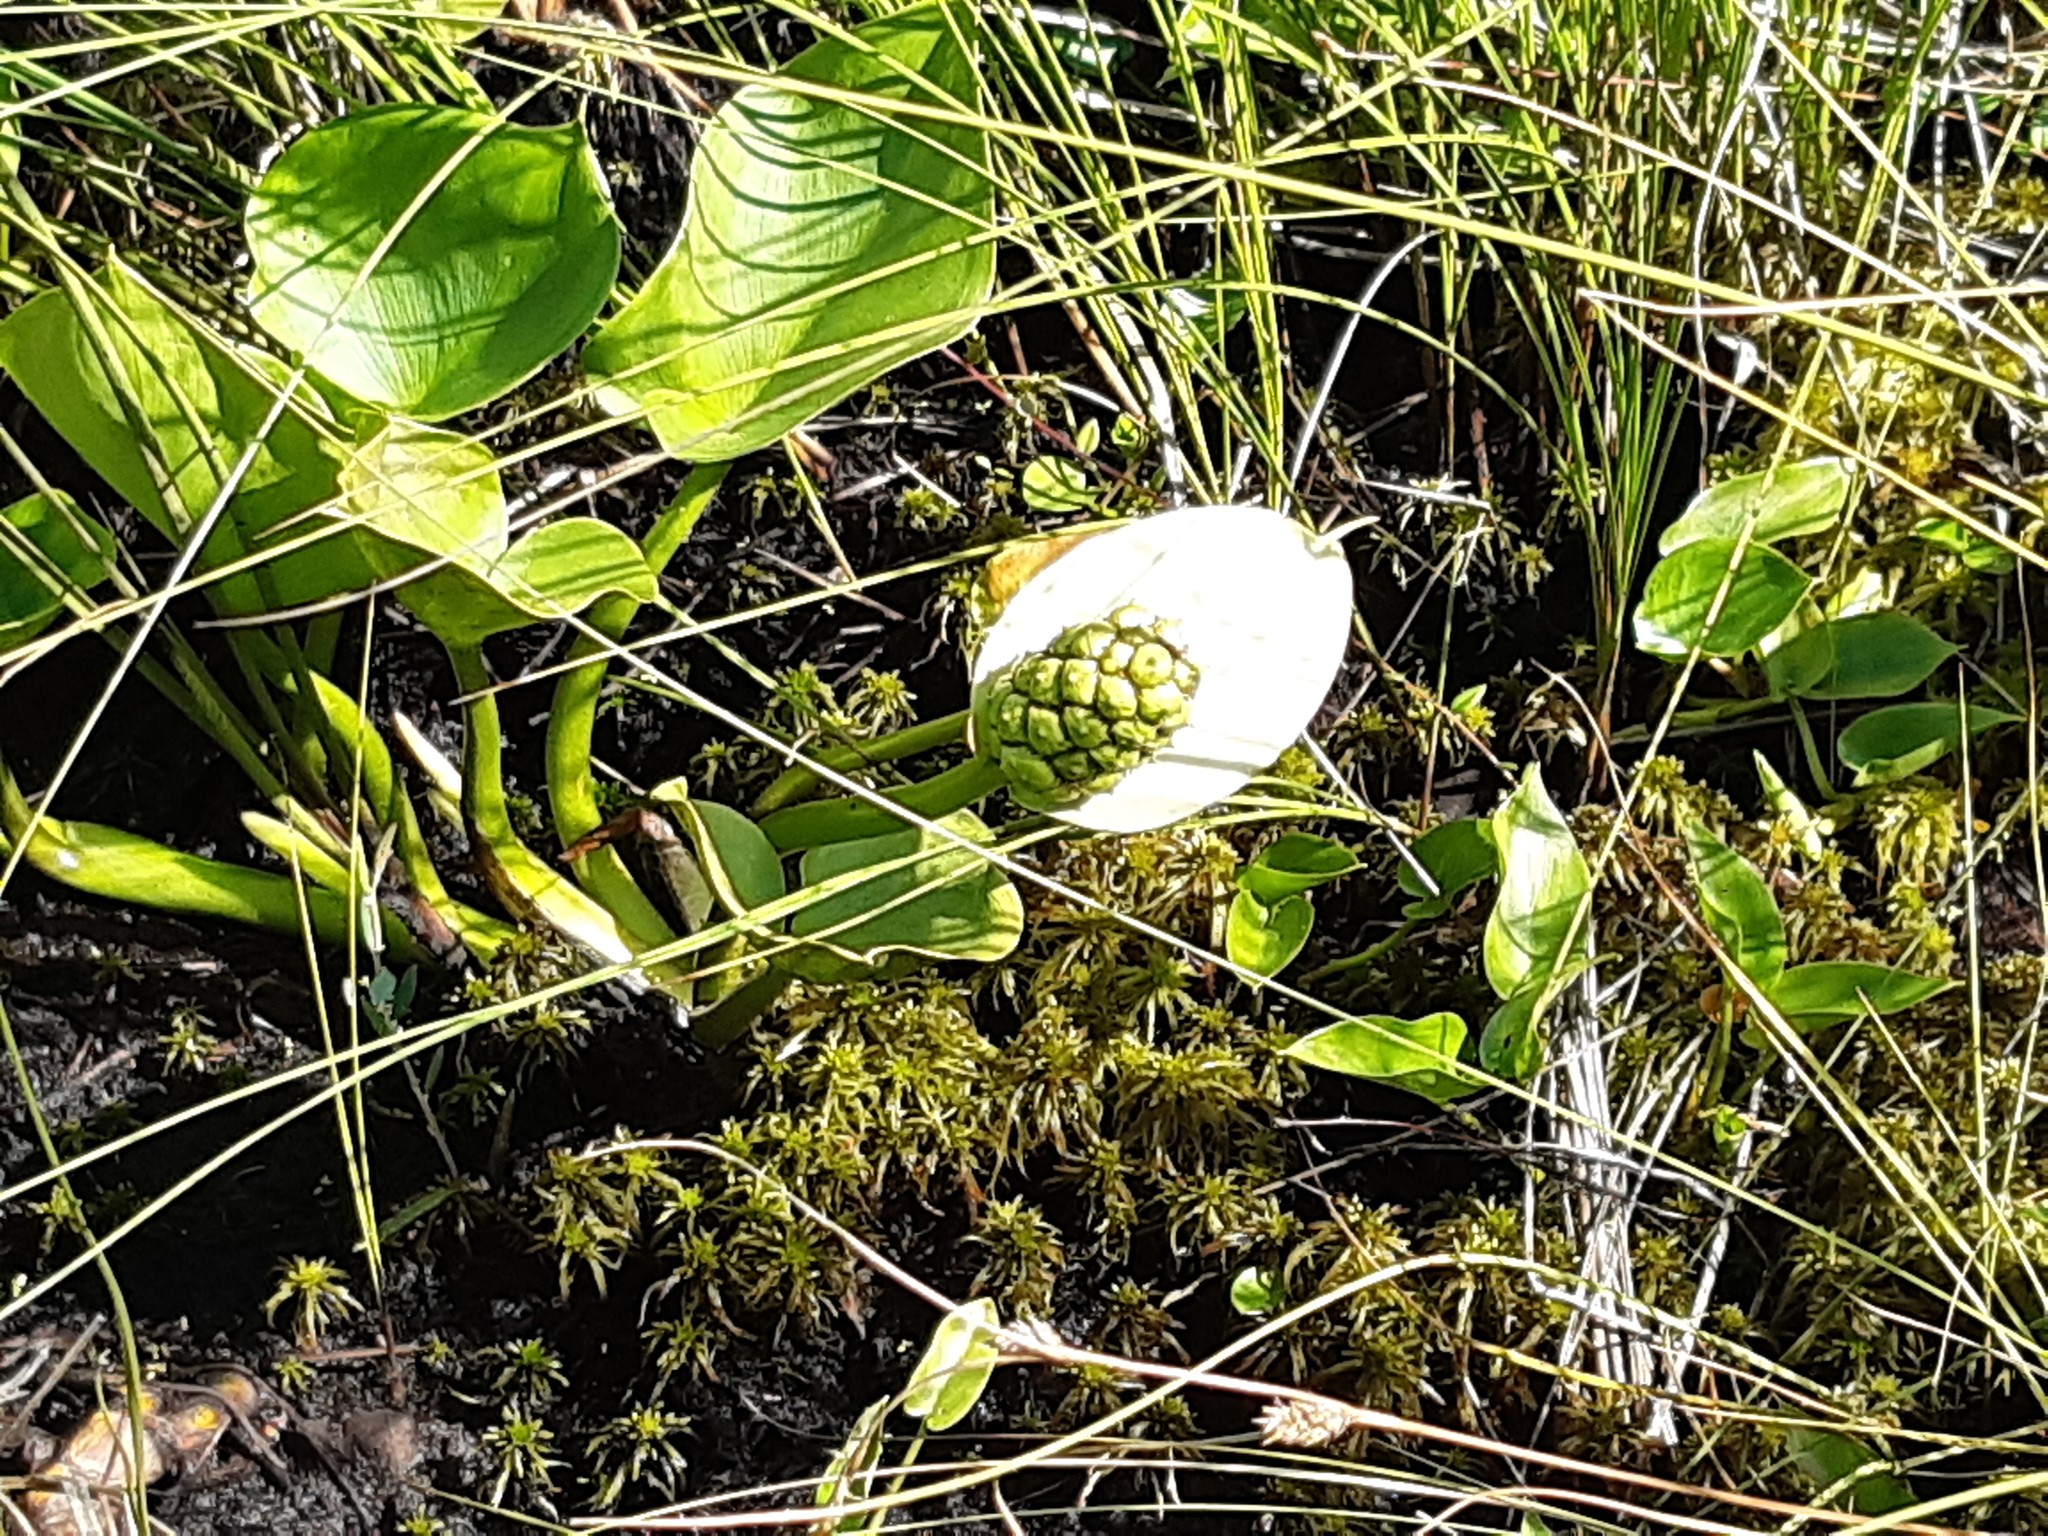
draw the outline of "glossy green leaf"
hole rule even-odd
[[[257,322],[325,379],[358,401],[423,420],[438,420],[490,401],[530,376],[584,333],[606,300],[619,269],[619,236],[596,164],[580,125],[522,128],[477,111],[406,102],[370,108],[325,124],[295,141],[264,175],[248,204],[244,226],[255,270],[249,305]]]
[[[1080,465],[1068,459],[1042,456],[1027,463],[1022,476],[1021,489],[1026,505],[1034,511],[1046,513],[1065,513],[1085,511],[1093,507],[1097,499],[1088,472]]]
[[[445,640],[462,645],[539,620],[565,617],[607,593],[619,592],[646,603],[657,595],[656,582],[637,543],[617,528],[587,517],[545,524],[510,544],[508,516],[492,450],[475,439],[395,422],[359,449],[342,471],[342,508],[352,519],[373,566],[385,580],[407,579],[398,594],[415,616]]]
[[[2015,557],[2003,547],[1946,517],[1931,517],[1919,521],[1912,530],[1914,536],[1954,554],[1969,569],[1990,574],[2005,574],[2015,568]]]
[[[1658,563],[1650,575],[1634,620],[1637,645],[1650,654],[1683,661],[1697,645],[1702,655],[1712,657],[1736,656],[1757,644],[1792,612],[1811,584],[1799,567],[1758,541],[1751,544],[1737,561],[1735,540],[1712,537],[1688,544]],[[1718,596],[1722,599],[1710,629],[1707,619]]]
[[[1492,836],[1501,864],[1500,888],[1486,928],[1483,953],[1487,978],[1499,996],[1510,999],[1530,987],[1544,989],[1570,972],[1591,949],[1590,871],[1570,829],[1546,791],[1537,765],[1528,766],[1521,783],[1492,819]]]
[[[788,970],[823,984],[877,973],[899,974],[915,968],[918,957],[988,961],[1003,958],[1015,948],[1024,926],[1022,898],[1000,868],[928,828],[914,827],[881,836],[829,844],[808,850],[801,863],[803,885],[816,887],[873,869],[870,877],[821,895],[791,917],[789,931],[796,938],[813,937],[858,959],[809,945],[784,958]],[[964,810],[941,819],[936,825],[978,843],[990,839],[987,827]],[[900,868],[881,868],[908,859]]]
[[[1864,1017],[1871,1011],[1884,1015],[1912,1007],[1952,987],[1954,982],[1868,962],[1832,961],[1802,965],[1786,970],[1766,992],[1775,1008],[1798,1028],[1811,1029]]]
[[[744,88],[717,113],[694,159],[683,232],[653,277],[586,349],[582,361],[607,411],[645,416],[667,451],[699,460],[722,460],[768,445],[893,367],[962,335],[988,300],[995,276],[994,246],[985,238],[995,215],[986,136],[978,127],[889,114],[891,102],[971,113],[979,97],[971,7],[935,4],[912,8],[818,42],[791,62],[782,77],[864,95],[868,110],[767,84]]]
[[[1776,648],[1764,661],[1773,694],[1820,699],[1892,698],[1921,685],[1957,649],[1913,617],[1892,609],[1821,622]]]
[[[1852,1437],[1831,1430],[1795,1427],[1787,1433],[1787,1446],[1795,1465],[1819,1492],[1855,1479],[1848,1491],[1849,1506],[1859,1515],[1880,1516],[1918,1503],[1912,1489],[1890,1469],[1886,1458]]]
[[[1481,1034],[1478,1049],[1480,1065],[1489,1073],[1511,1082],[1524,1083],[1532,1081],[1543,1064],[1544,1043],[1538,1007],[1541,997],[1540,988],[1532,985],[1503,1002],[1490,1017]]]
[[[1781,914],[1762,875],[1700,821],[1689,820],[1684,830],[1703,920],[1738,968],[1761,988],[1768,990],[1783,972],[1786,960],[1786,941]]]
[[[1261,976],[1275,976],[1296,958],[1307,941],[1313,925],[1313,905],[1303,896],[1288,896],[1269,906],[1244,889],[1234,895],[1226,922],[1226,951],[1231,962]]]
[[[50,495],[37,493],[0,510],[0,595],[0,656],[42,632],[63,610],[66,587],[87,591],[111,574],[116,549],[112,533],[86,516],[69,497],[58,491]]]
[[[695,848],[697,859],[722,908],[734,917],[779,899],[787,892],[780,854],[759,827],[739,811],[715,802],[691,798],[685,779],[672,779],[654,789],[648,798],[673,812]]]
[[[1332,839],[1308,833],[1289,832],[1264,848],[1240,874],[1239,886],[1269,906],[1349,873],[1359,867],[1359,860],[1350,849]]]
[[[456,433],[394,421],[355,448],[340,476],[341,512],[356,521],[359,533],[372,537],[365,547],[397,546],[376,560],[382,574],[411,568],[421,553],[487,565],[509,549],[509,520],[495,454],[481,441]]]
[[[1428,896],[1419,875],[1404,861],[1397,867],[1396,878],[1400,890],[1416,898],[1402,908],[1403,917],[1413,920],[1434,918],[1448,912],[1466,889],[1497,874],[1500,862],[1485,818],[1465,818],[1441,824],[1423,835],[1409,850],[1437,884],[1438,895]]]
[[[1834,526],[1855,480],[1852,466],[1842,458],[1823,457],[1730,479],[1704,490],[1659,540],[1659,553],[1667,556],[1687,545],[1710,539],[1736,539],[1749,526],[1752,541],[1767,544],[1786,538],[1825,532]]]
[[[1479,1081],[1454,1065],[1466,1041],[1467,1028],[1460,1015],[1440,1011],[1414,1020],[1378,1015],[1339,1021],[1302,1037],[1287,1048],[1286,1054],[1307,1064],[1348,1075],[1386,1083],[1443,1104],[1480,1086]]]
[[[368,587],[374,576],[345,530],[294,517],[327,502],[334,494],[342,435],[311,390],[297,390],[278,420],[265,429],[289,372],[268,354],[226,345],[154,294],[126,268],[115,262],[72,292],[56,288],[31,299],[0,325],[0,361],[32,405],[84,460],[166,538],[177,544],[208,513],[251,444],[261,440],[194,568],[202,574],[267,547],[318,540],[265,563],[261,578],[245,573],[210,583],[207,595],[224,613],[250,613]]]
[[[1266,1316],[1280,1309],[1285,1300],[1284,1282],[1274,1270],[1248,1267],[1239,1271],[1233,1278],[1229,1293],[1230,1305],[1240,1315],[1256,1317]]]
[[[1837,742],[1838,755],[1854,772],[1857,786],[1886,783],[1924,770],[1957,748],[1966,722],[1972,737],[1998,725],[2018,723],[2021,717],[2003,710],[1975,704],[1961,705],[1955,699],[1886,706],[1861,717],[1843,731]]]
[[[1000,1355],[1000,1316],[993,1301],[983,1297],[957,1306],[940,1321],[904,1392],[903,1411],[925,1421],[926,1430],[936,1433],[950,1429],[968,1414],[983,1394]]]

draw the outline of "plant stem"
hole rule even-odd
[[[883,835],[900,830],[914,819],[936,819],[959,810],[1001,787],[1005,781],[999,766],[991,760],[977,757],[925,780],[885,792],[882,797],[903,809],[898,814],[858,797],[848,797],[793,806],[766,816],[759,825],[780,852],[786,853],[831,843]]]
[[[1358,953],[1331,961],[1302,977],[1300,982],[1304,986],[1368,967],[1389,953],[1412,934],[1420,925],[1420,919],[1410,919],[1405,921],[1387,938]]]
[[[965,710],[930,721],[915,724],[877,738],[822,749],[810,754],[817,765],[844,773],[937,749],[964,739],[970,712]],[[786,770],[755,800],[751,813],[760,818],[809,797],[820,786],[820,777],[814,769],[800,765]]]
[[[266,764],[253,740],[253,731],[194,656],[174,642],[172,669],[146,654],[137,657],[136,671],[228,754],[244,772],[260,794],[273,803],[285,796],[286,786]]]
[[[251,630],[229,630],[227,638],[230,651],[243,675],[260,717],[292,774],[307,797],[324,798],[328,792],[324,777],[310,760],[305,750],[305,743],[286,721],[266,680],[259,650],[259,637]]]
[[[557,683],[549,720],[547,751],[550,801],[556,832],[566,848],[604,824],[589,763],[597,706],[606,676],[605,643],[620,641],[641,607],[632,597],[612,593],[592,605],[586,618],[589,628],[605,638],[601,641],[588,634],[580,635],[571,647],[569,660],[586,663],[565,672]],[[641,552],[658,575],[688,539],[730,466],[721,463],[694,468],[644,539]]]
[[[121,903],[192,915],[216,917],[290,934],[303,932],[300,890],[292,879],[183,852],[131,833],[90,823],[64,822],[46,816],[24,849],[24,860],[48,878],[72,888]],[[321,941],[344,946],[351,936],[350,901],[331,892],[310,886],[304,893],[306,914]],[[4,765],[0,763],[0,828],[8,839],[20,839],[32,818],[29,807]],[[380,915],[389,951],[409,962],[432,961],[392,913]]]
[[[549,719],[546,746],[549,799],[556,835],[566,849],[604,824],[591,769],[591,751],[597,708],[607,674],[605,643],[621,640],[641,607],[631,597],[615,594],[599,600],[588,612],[587,623],[603,640],[580,634],[570,650],[570,661],[584,661],[558,680]],[[649,947],[666,942],[674,935],[613,848],[601,845],[574,861],[576,879],[613,913],[627,932]],[[730,467],[722,463],[694,467],[641,543],[649,567],[659,575],[687,541]]]
[[[739,1039],[779,998],[794,979],[790,973],[772,965],[767,970],[704,1009],[692,1014],[691,1033],[707,1050],[718,1052]],[[719,1059],[714,1056],[714,1072]]]
[[[466,696],[461,797],[464,826],[485,881],[516,918],[544,923],[607,963],[625,963],[638,953],[632,934],[616,913],[566,878],[524,844],[513,827],[503,785],[503,733],[496,697],[480,644],[445,641],[459,690]]]
[[[309,675],[320,721],[331,759],[339,771],[358,775],[361,803],[379,829],[394,828],[393,851],[418,902],[439,918],[474,956],[485,962],[514,934],[509,927],[454,900],[448,893],[426,843],[412,801],[399,782],[388,744],[357,706],[354,696],[317,671]]]
[[[1797,699],[1788,700],[1793,721],[1797,730],[1809,769],[1818,787],[1822,802],[1832,802],[1838,797],[1827,772],[1826,763],[1814,735],[1806,713]]]
[[[502,764],[503,748],[502,728],[493,683],[484,662],[480,645],[446,643],[458,690],[465,696],[464,715],[462,810],[467,827],[488,842],[512,841],[515,837],[503,788]]]

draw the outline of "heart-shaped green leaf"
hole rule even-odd
[[[1472,1091],[1480,1082],[1454,1065],[1466,1041],[1467,1028],[1460,1015],[1440,1011],[1415,1020],[1376,1015],[1340,1021],[1305,1035],[1287,1048],[1286,1054],[1309,1065],[1402,1088],[1441,1104]]]
[[[697,859],[718,900],[729,915],[737,916],[779,899],[787,893],[780,857],[773,844],[754,822],[735,809],[710,801],[691,798],[685,779],[672,779],[654,789],[648,798],[672,811],[694,846]]]
[[[1226,923],[1226,950],[1231,962],[1261,976],[1274,976],[1297,957],[1307,940],[1313,925],[1313,905],[1303,896],[1284,896],[1270,907],[1244,889],[1234,895]]]
[[[594,159],[579,125],[526,129],[481,112],[409,102],[370,108],[318,127],[291,145],[264,176],[246,207],[246,235],[256,271],[249,304],[256,321],[325,379],[358,401],[420,419],[438,420],[492,400],[535,372],[583,333],[606,300],[619,268],[619,236]]]
[[[166,538],[177,544],[207,514],[250,446],[261,439],[195,567],[202,574],[267,548],[296,542],[304,546],[264,562],[260,578],[247,572],[212,582],[206,590],[218,610],[238,615],[310,601],[369,586],[374,576],[345,530],[294,518],[333,497],[343,435],[310,389],[295,391],[277,420],[266,428],[290,372],[269,355],[227,345],[158,297],[126,268],[115,262],[73,289],[55,289],[34,297],[0,325],[0,361],[36,409],[85,461]]]
[[[1240,875],[1239,885],[1268,906],[1338,878],[1360,867],[1354,852],[1332,839],[1308,833],[1289,832],[1261,851]]]
[[[0,656],[40,634],[63,610],[66,589],[88,590],[105,579],[112,570],[115,551],[114,537],[106,528],[86,517],[69,496],[58,492],[32,495],[0,511]]]
[[[1438,917],[1449,911],[1463,891],[1498,872],[1499,861],[1488,823],[1484,818],[1464,818],[1439,825],[1423,835],[1409,851],[1434,880],[1438,895],[1428,896],[1418,873],[1404,861],[1396,869],[1398,888],[1417,899],[1403,906],[1403,917],[1416,921]]]
[[[1957,649],[1910,615],[1888,610],[1826,621],[1805,630],[1770,653],[1764,664],[1773,694],[1822,699],[1890,698],[1909,691],[1924,682]]]
[[[791,917],[789,931],[796,938],[814,937],[833,949],[807,946],[783,958],[788,969],[806,979],[828,984],[878,973],[899,974],[915,968],[918,957],[988,961],[1003,958],[1015,948],[1023,930],[1023,900],[1000,868],[930,828],[914,827],[890,834],[820,846],[805,853],[800,867],[804,886],[819,887],[873,870],[866,878],[821,894]],[[990,840],[987,826],[964,810],[941,819],[936,826],[978,843]],[[849,959],[833,950],[875,959]],[[889,958],[889,950],[909,953]]]
[[[1878,1516],[1911,1506],[1918,1501],[1911,1487],[1892,1470],[1889,1459],[1851,1437],[1832,1430],[1798,1427],[1786,1431],[1786,1445],[1795,1466],[1820,1492],[1854,1480],[1849,1489],[1849,1504],[1859,1515]]]
[[[1954,986],[1954,982],[1868,962],[1835,961],[1814,963],[1790,968],[1766,991],[1774,1007],[1798,1028],[1811,1029],[1866,1016],[1869,1011],[1887,1015],[1916,1005]]]
[[[1887,783],[1921,771],[1956,749],[1966,728],[1972,737],[1997,725],[2017,723],[2021,717],[2009,712],[1975,704],[1961,705],[1955,699],[1886,706],[1861,717],[1843,731],[1836,744],[1841,760],[1853,769],[1857,786]]]
[[[1699,821],[1688,821],[1685,833],[1703,920],[1738,968],[1759,987],[1768,990],[1783,972],[1786,958],[1786,942],[1782,919],[1766,882],[1756,869]]]
[[[1697,646],[1704,657],[1736,656],[1761,641],[1792,612],[1811,584],[1797,566],[1761,543],[1753,541],[1737,559],[1735,539],[1715,537],[1689,543],[1658,563],[1651,573],[1634,621],[1638,647],[1651,654],[1683,661]],[[1707,618],[1726,587],[1711,628]]]
[[[986,303],[994,281],[993,206],[986,134],[976,126],[890,113],[891,102],[970,113],[979,95],[970,6],[934,3],[902,11],[813,45],[789,64],[782,78],[860,95],[861,106],[766,84],[743,89],[717,113],[695,157],[683,232],[653,278],[586,348],[582,361],[607,410],[644,415],[668,451],[700,460],[723,460],[768,445],[884,372],[964,333]]]
[[[1842,459],[1828,456],[1733,478],[1704,490],[1659,540],[1659,553],[1667,556],[1689,544],[1708,539],[1737,539],[1748,526],[1753,542],[1768,544],[1786,538],[1823,532],[1831,528],[1845,503],[1854,478],[1850,464]]]
[[[399,595],[419,620],[451,644],[475,643],[489,635],[577,612],[603,594],[619,591],[645,603],[657,596],[656,582],[638,545],[622,531],[591,518],[567,519],[539,527],[509,546],[508,517],[494,457],[485,444],[457,435],[396,421],[359,449],[342,471],[342,509],[353,519],[374,567],[386,580],[405,580]]]

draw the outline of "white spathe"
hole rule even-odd
[[[1108,789],[1050,814],[1094,832],[1135,833],[1173,824],[1229,796],[1275,761],[1301,734],[1327,695],[1345,652],[1353,606],[1352,575],[1340,545],[1265,507],[1202,505],[1122,522],[1084,539],[1032,576],[1001,611],[976,660],[972,679],[977,694],[996,673],[1026,655],[1045,649],[1065,630],[1133,603],[1178,628],[1178,642],[1199,673],[1189,720],[1156,755]]]

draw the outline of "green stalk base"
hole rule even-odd
[[[884,835],[900,830],[917,819],[934,820],[970,805],[1006,783],[999,765],[987,759],[975,758],[926,780],[884,793],[883,798],[902,808],[895,812],[859,798],[850,797],[793,806],[765,817],[759,824],[779,852],[788,853],[832,843]]]

